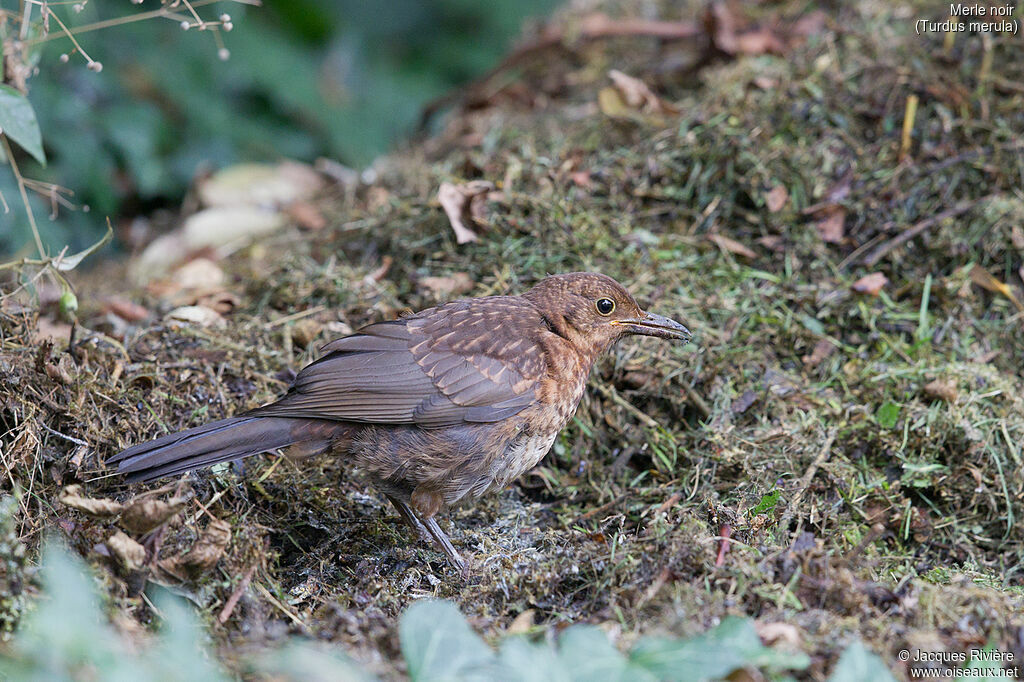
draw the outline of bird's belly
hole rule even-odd
[[[492,468],[493,487],[500,488],[505,487],[538,464],[551,447],[559,431],[552,431],[548,433],[527,434],[509,443],[502,457],[497,460]]]

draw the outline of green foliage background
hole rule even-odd
[[[502,0],[485,4],[466,0],[390,0],[384,4],[351,0],[267,0],[262,8],[223,2],[199,10],[205,19],[229,13],[235,30],[223,34],[231,59],[221,62],[211,33],[185,30],[168,19],[153,19],[78,36],[88,55],[104,64],[101,74],[88,71],[80,54],[63,64],[58,57],[72,48],[66,38],[48,42],[39,55],[40,72],[29,81],[29,96],[39,120],[49,163],[44,169],[26,156],[20,157],[25,175],[73,189],[75,204],[90,206],[88,212],[62,210],[55,221],[49,220],[50,206],[38,196],[33,204],[48,248],[82,248],[103,233],[105,219],[144,214],[162,205],[176,206],[196,170],[250,160],[333,158],[359,169],[412,129],[424,103],[490,68],[507,51],[526,18],[550,12],[554,0]],[[0,174],[0,188],[13,210],[0,218],[0,253],[13,252],[29,243],[30,235],[13,178],[5,168]],[[69,27],[158,8],[153,0],[137,5],[109,0],[95,0],[78,13],[55,7]]]

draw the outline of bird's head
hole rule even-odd
[[[688,342],[692,334],[681,324],[671,319],[642,310],[630,293],[614,279],[598,273],[570,273],[546,277],[523,295],[537,306],[554,332],[567,339],[581,351],[601,352],[625,335],[645,335]]]

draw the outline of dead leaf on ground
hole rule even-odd
[[[105,544],[112,554],[119,562],[122,567],[128,571],[135,571],[142,567],[146,558],[146,551],[143,546],[122,531],[118,531],[106,540]]]
[[[324,178],[311,167],[291,160],[277,164],[240,164],[226,168],[197,182],[197,192],[204,206],[251,205],[279,207],[311,197],[324,186]]]
[[[615,87],[621,95],[626,105],[643,113],[670,114],[678,113],[678,108],[666,103],[652,91],[648,85],[641,80],[617,70],[612,69],[608,74]]]
[[[1024,254],[1024,228],[1018,225],[1014,225],[1011,229],[1011,242],[1016,249]]]
[[[102,308],[103,312],[108,312],[113,314],[128,322],[140,322],[150,317],[151,313],[146,307],[119,296],[110,296],[104,302]]]
[[[813,10],[800,17],[792,26],[790,30],[791,37],[802,38],[820,34],[825,28],[828,16],[823,10]]]
[[[195,306],[182,306],[171,311],[165,315],[165,321],[174,322],[202,327],[223,327],[226,323],[223,317],[214,309],[204,306],[193,305]]]
[[[813,368],[818,366],[834,352],[836,348],[834,344],[829,339],[821,339],[815,345],[811,353],[802,358],[802,362],[809,368]]]
[[[858,293],[877,296],[889,281],[883,273],[875,272],[864,276],[858,279],[852,286],[852,290]]]
[[[166,501],[149,498],[137,498],[126,505],[119,521],[119,525],[132,533],[141,535],[150,532],[166,522],[185,506],[190,496],[174,497]]]
[[[723,250],[748,259],[756,259],[758,254],[748,247],[737,241],[723,235],[715,233],[710,233],[706,237]]]
[[[205,289],[222,286],[226,278],[224,271],[212,259],[200,257],[191,260],[174,270],[171,277],[172,281],[183,289]]]
[[[730,407],[730,411],[735,415],[739,415],[744,413],[757,401],[758,397],[754,391],[748,389],[739,397],[733,401]]]
[[[307,201],[298,201],[289,205],[287,209],[288,214],[299,226],[308,230],[318,231],[324,229],[327,225],[327,220],[319,209],[313,204]]]
[[[457,296],[471,291],[475,284],[467,272],[456,272],[448,276],[426,277],[420,278],[418,282],[421,288],[425,289],[438,298],[444,298],[452,296]]]
[[[569,176],[574,185],[583,189],[590,189],[593,184],[591,177],[591,171],[578,171],[572,172]]]
[[[82,495],[82,487],[78,484],[66,486],[62,491],[58,499],[62,504],[92,516],[99,517],[112,517],[122,512],[123,504],[106,498],[89,498]]]
[[[231,527],[228,522],[221,520],[212,520],[187,553],[160,562],[160,567],[172,574],[180,575],[183,570],[191,575],[198,574],[213,568],[224,554],[230,542],[231,532]]]
[[[297,321],[292,325],[290,333],[295,344],[301,347],[306,347],[318,337],[324,326],[314,318],[305,318]]]
[[[735,14],[731,6],[724,2],[713,2],[709,8],[705,21],[715,47],[729,55],[744,54],[748,55],[773,54],[783,54],[786,44],[774,30],[764,26],[747,29],[743,26],[745,20]]]
[[[765,235],[755,240],[755,242],[776,253],[782,253],[786,251],[784,241],[781,235]]]
[[[461,185],[457,185],[447,182],[441,184],[438,193],[438,199],[448,218],[456,237],[457,243],[461,244],[478,241],[478,235],[467,224],[475,223],[473,203],[478,202],[485,202],[487,194],[494,191],[495,187],[492,182],[477,180]],[[477,215],[479,216],[480,208],[477,208]]]
[[[831,205],[822,210],[815,224],[816,229],[824,242],[838,244],[843,242],[845,235],[845,226],[846,210],[842,206],[836,205]]]
[[[788,648],[799,649],[801,640],[799,629],[795,626],[788,623],[779,622],[767,623],[756,621],[754,625],[757,632],[761,640],[768,646],[772,646],[781,644]]]
[[[783,209],[788,201],[789,196],[787,188],[783,185],[777,185],[765,194],[766,205],[771,213],[776,213]]]
[[[534,609],[526,609],[517,615],[507,630],[507,634],[512,635],[527,634],[534,624]]]
[[[972,282],[985,289],[992,292],[1001,294],[1010,300],[1018,310],[1024,312],[1024,306],[1016,297],[1008,285],[999,280],[979,265],[975,264],[971,269],[969,275]]]
[[[935,399],[940,399],[949,403],[953,403],[957,400],[958,392],[956,386],[952,381],[936,379],[923,386],[924,393],[929,397]]]

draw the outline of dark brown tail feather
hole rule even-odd
[[[305,451],[327,449],[336,438],[342,435],[347,426],[336,422],[316,419],[246,416],[237,416],[161,437],[129,448],[107,460],[108,464],[117,463],[119,473],[128,474],[128,482],[144,481],[185,472],[194,469],[271,451],[302,442]]]

